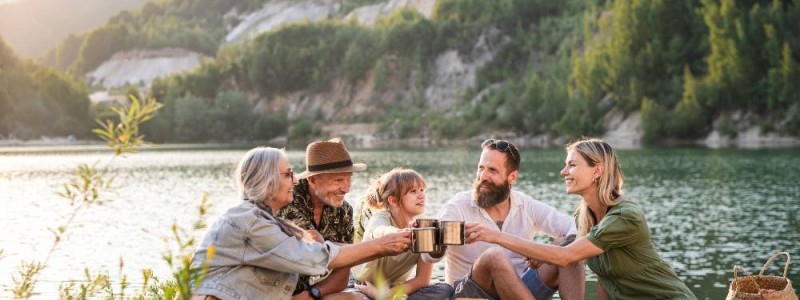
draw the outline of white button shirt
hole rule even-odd
[[[539,231],[555,238],[561,238],[577,232],[573,219],[558,211],[553,207],[538,201],[529,196],[517,191],[511,191],[511,208],[502,226],[502,231],[530,241]],[[451,286],[455,280],[462,279],[467,273],[480,255],[490,248],[498,245],[484,242],[478,242],[471,244],[448,246],[445,257],[446,281]],[[482,223],[489,228],[497,228],[497,226],[485,209],[480,208],[472,198],[472,191],[465,191],[457,194],[445,205],[439,215],[439,219],[444,221],[451,220]],[[510,258],[517,273],[521,276],[527,265],[524,257],[507,249],[503,249]],[[430,263],[440,261],[427,254],[422,254],[423,260]]]

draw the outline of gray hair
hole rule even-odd
[[[274,198],[277,194],[280,183],[280,178],[279,161],[287,156],[283,150],[269,147],[257,147],[247,152],[239,163],[234,174],[236,180],[243,199],[252,201],[256,203],[264,203],[266,200]]]

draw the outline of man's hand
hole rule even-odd
[[[500,235],[498,230],[492,228],[488,228],[482,224],[478,223],[465,223],[465,235],[467,239],[466,243],[473,243],[478,241],[482,241],[492,243],[497,243]]]
[[[311,299],[309,296],[308,291],[304,291],[300,293],[299,293],[296,295],[292,296],[291,300],[307,300]]]
[[[544,264],[542,262],[534,259],[528,258],[526,258],[526,261],[530,269],[537,269]]]
[[[379,238],[371,240],[381,247],[379,254],[382,256],[392,256],[400,254],[406,252],[410,246],[411,240],[410,241],[411,232],[403,230],[395,233],[387,234]]]

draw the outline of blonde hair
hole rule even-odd
[[[609,144],[600,139],[594,138],[583,138],[566,145],[566,152],[568,153],[574,149],[586,160],[589,166],[593,167],[600,163],[604,166],[604,170],[596,182],[598,186],[598,197],[601,203],[607,206],[614,206],[619,204],[623,200],[624,192],[622,189],[623,183],[623,174],[619,166],[618,160],[615,153]],[[588,207],[586,201],[581,201],[576,211],[577,216],[576,220],[578,227],[579,236],[585,236],[596,223],[595,217]]]
[[[265,200],[274,198],[277,194],[280,183],[279,161],[286,156],[283,150],[269,147],[257,147],[247,152],[239,163],[234,174],[242,199],[252,201],[256,203],[264,203]]]
[[[385,209],[389,207],[389,197],[394,196],[398,201],[407,193],[416,186],[426,187],[426,183],[422,176],[412,169],[396,168],[373,179],[369,189],[363,200],[364,204],[374,210]]]

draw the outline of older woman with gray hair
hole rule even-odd
[[[328,242],[317,242],[307,233],[290,222],[275,216],[275,212],[292,201],[292,187],[297,183],[287,157],[283,151],[275,148],[259,147],[246,152],[234,173],[241,192],[242,202],[224,213],[211,227],[193,256],[192,269],[208,269],[203,281],[191,288],[195,299],[290,299],[300,274],[315,276],[318,280],[324,278],[334,268],[347,268],[379,257],[396,255],[407,251],[410,241],[410,233],[401,232],[359,244],[341,246]]]

